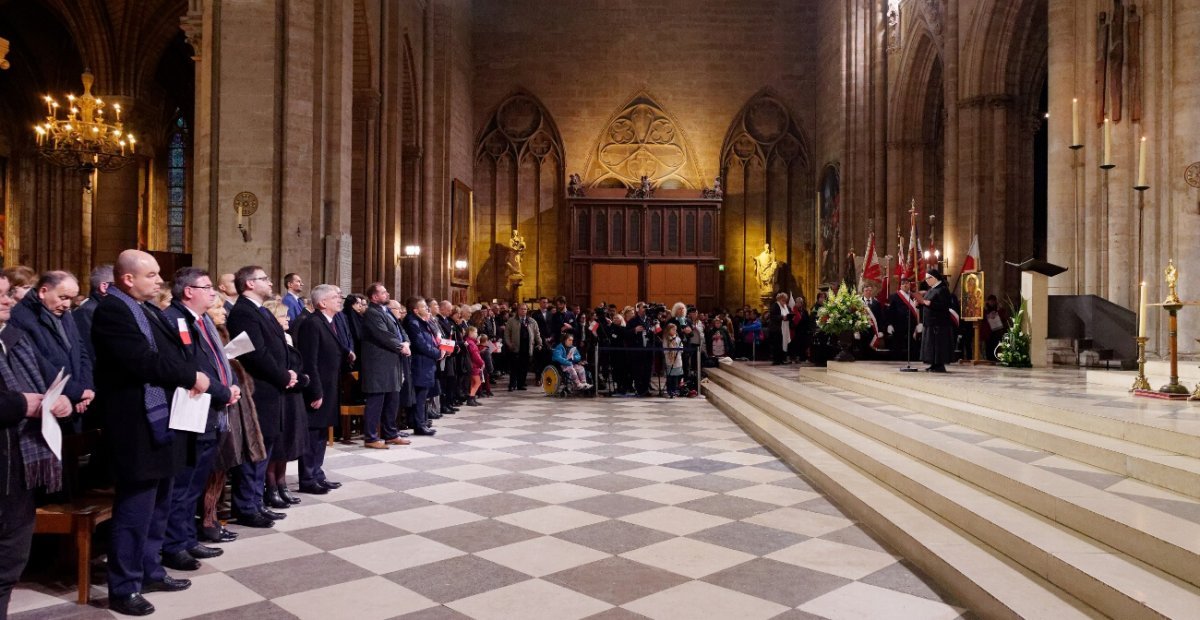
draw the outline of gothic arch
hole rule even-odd
[[[750,98],[734,118],[726,134],[721,151],[721,166],[725,189],[723,262],[728,266],[725,275],[725,302],[737,305],[758,303],[759,293],[750,263],[765,243],[770,243],[777,256],[788,268],[780,284],[798,292],[816,287],[814,234],[813,171],[810,141],[783,100],[767,87]]]
[[[527,91],[517,90],[499,103],[477,136],[474,175],[474,225],[469,263],[474,297],[509,297],[514,298],[560,293],[564,272],[562,265],[567,255],[568,235],[562,231],[566,223],[564,212],[564,152],[562,138],[552,117],[541,101]],[[524,279],[518,290],[508,289],[504,250],[512,230],[518,230],[527,243],[523,263]]]
[[[639,91],[611,116],[595,140],[585,162],[583,180],[588,186],[623,187],[636,187],[642,175],[648,176],[653,187],[698,189],[705,186],[705,176],[695,159],[694,152],[676,118],[670,114],[646,91]]]
[[[875,230],[884,248],[891,249],[889,242],[898,228],[907,236],[910,228],[907,211],[914,200],[922,219],[921,226],[922,234],[929,234],[928,216],[936,216],[934,231],[940,243],[945,207],[943,203],[945,171],[945,93],[940,49],[933,33],[926,24],[914,24],[914,34],[901,57],[897,82],[898,88],[890,104],[888,128],[888,184],[889,208],[884,222],[876,222]]]

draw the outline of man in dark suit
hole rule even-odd
[[[343,299],[340,289],[334,285],[322,284],[313,288],[310,294],[316,312],[301,325],[297,338],[297,343],[304,365],[304,372],[311,378],[304,391],[304,399],[307,405],[309,451],[299,459],[299,492],[312,494],[324,494],[342,485],[327,479],[323,468],[327,429],[337,422],[340,409],[340,380],[346,352],[338,338],[336,321]]]
[[[653,330],[653,320],[647,316],[647,303],[638,301],[635,306],[635,314],[627,323],[628,347],[640,349],[652,348],[654,339]],[[633,351],[628,353],[628,359],[632,368],[634,390],[637,396],[645,397],[650,395],[650,384],[653,366],[652,353]]]
[[[404,321],[405,331],[409,339],[412,353],[412,378],[414,390],[414,401],[408,412],[409,425],[415,435],[433,435],[437,432],[430,425],[426,416],[426,402],[432,389],[436,386],[436,371],[437,363],[444,355],[437,345],[433,326],[429,323],[430,315],[427,303],[419,297],[410,297],[405,304],[409,311]]]
[[[38,360],[27,338],[18,328],[6,326],[15,300],[10,293],[11,287],[7,277],[0,273],[0,618],[6,618],[12,589],[18,581],[29,556],[35,520],[35,490],[42,487],[51,492],[59,490],[61,483],[61,465],[40,436],[41,408],[45,386],[39,368],[50,369]],[[52,410],[53,414],[60,417],[69,415],[72,409],[68,399],[61,395]]]
[[[93,315],[101,299],[107,294],[107,290],[113,280],[113,265],[105,264],[97,267],[91,272],[89,280],[90,288],[90,295],[72,313],[82,341],[89,355],[94,363],[95,351],[91,339],[91,327]]]
[[[555,301],[556,306],[555,310],[550,316],[548,320],[548,331],[542,333],[552,340],[551,348],[560,341],[564,333],[569,332],[579,337],[580,333],[576,321],[576,315],[568,308],[566,298],[560,295]]]
[[[162,557],[164,566],[177,570],[196,570],[200,568],[200,560],[222,555],[223,549],[201,545],[197,539],[196,524],[196,506],[211,472],[221,432],[228,427],[226,407],[237,403],[241,394],[215,326],[206,313],[217,296],[208,273],[198,267],[184,267],[175,272],[172,285],[172,303],[163,313],[169,324],[175,327],[191,357],[209,380],[210,407],[204,434],[195,435],[191,460],[175,477],[172,499]]]
[[[399,338],[399,326],[387,308],[389,293],[382,283],[377,282],[370,285],[366,292],[371,303],[363,317],[363,328],[360,365],[360,376],[361,388],[366,397],[366,404],[364,416],[364,441],[367,448],[385,449],[390,445],[409,445],[411,441],[400,436],[400,431],[397,425],[400,391],[404,387],[401,358],[412,354],[408,344]]]
[[[226,312],[226,317],[232,310],[234,304],[239,296],[235,283],[235,279],[234,274],[230,273],[220,274],[217,283],[217,289],[220,295],[223,300],[223,304]]]
[[[272,288],[271,279],[260,266],[245,266],[236,272],[234,282],[240,295],[228,317],[227,324],[231,339],[246,333],[255,349],[239,357],[242,366],[254,380],[253,399],[268,458],[257,463],[244,463],[233,470],[234,489],[232,510],[239,523],[251,527],[272,527],[273,521],[284,518],[285,514],[267,510],[263,503],[267,465],[271,459],[271,448],[282,433],[285,410],[284,391],[296,385],[302,368],[289,366],[288,346],[285,332],[271,312],[262,307],[262,302],[271,296]]]
[[[295,273],[288,273],[284,279],[285,295],[284,293],[282,301],[288,310],[288,318],[290,322],[294,323],[299,316],[305,312],[304,303],[300,296],[303,289],[303,282],[300,276]]]
[[[94,314],[92,334],[97,356],[96,376],[97,392],[96,409],[104,424],[104,436],[114,468],[115,491],[108,562],[109,609],[131,615],[147,615],[155,610],[141,592],[182,590],[190,587],[191,581],[173,579],[165,573],[159,557],[166,529],[173,480],[187,454],[182,432],[170,430],[168,405],[176,388],[190,389],[193,395],[207,391],[210,381],[189,356],[178,334],[168,326],[157,308],[147,302],[154,299],[162,284],[157,262],[149,253],[129,249],[120,254],[115,266],[114,283]]]
[[[788,322],[790,311],[788,304],[788,294],[781,292],[776,295],[774,303],[770,306],[767,316],[767,323],[764,327],[767,331],[772,353],[772,365],[780,365],[784,363],[787,345],[790,341],[790,326]],[[789,332],[785,339],[785,330]]]
[[[92,366],[92,357],[85,348],[73,316],[69,311],[72,301],[78,294],[79,287],[76,278],[67,271],[49,271],[41,275],[36,285],[12,310],[12,324],[27,333],[39,355],[57,370],[61,368],[70,376],[63,393],[70,399],[77,413],[83,413],[95,397]]]
[[[911,361],[920,355],[920,342],[916,336],[916,328],[921,322],[919,306],[913,295],[913,280],[906,276],[901,280],[899,291],[890,295],[888,302],[886,331],[888,335],[888,345],[893,359]]]

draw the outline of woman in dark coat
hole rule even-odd
[[[270,453],[272,460],[268,466],[264,494],[264,504],[273,509],[283,509],[299,503],[301,499],[292,495],[286,483],[287,462],[297,460],[308,451],[308,416],[302,390],[307,387],[309,381],[307,373],[298,373],[296,385],[284,391],[283,398],[284,404],[283,431],[278,436]],[[286,333],[290,328],[286,305],[268,300],[263,307],[271,311]],[[299,352],[294,346],[290,334],[286,334],[288,341],[286,367],[291,368],[303,368],[303,361]]]
[[[920,298],[920,302],[924,307],[922,314],[922,329],[921,360],[929,365],[926,372],[947,373],[945,364],[953,361],[955,329],[950,313],[953,303],[953,299],[941,274],[936,268],[927,271],[926,282],[930,288]]]
[[[351,294],[346,296],[344,303],[342,314],[349,329],[350,335],[350,339],[353,345],[356,357],[361,357],[362,320],[362,316],[369,304],[368,300],[363,295],[357,294]]]

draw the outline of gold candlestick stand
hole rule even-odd
[[[1148,337],[1141,336],[1136,338],[1138,350],[1138,373],[1130,390],[1134,392],[1141,391],[1149,391],[1151,387],[1145,374],[1145,365],[1146,361],[1145,354]]]

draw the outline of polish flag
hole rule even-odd
[[[866,251],[864,257],[864,262],[863,271],[860,280],[860,291],[863,284],[869,282],[873,283],[878,282],[883,278],[882,268],[876,251],[875,236],[874,231],[870,232]]]
[[[960,273],[979,271],[981,263],[980,258],[980,254],[977,234],[975,234],[969,247]]]

